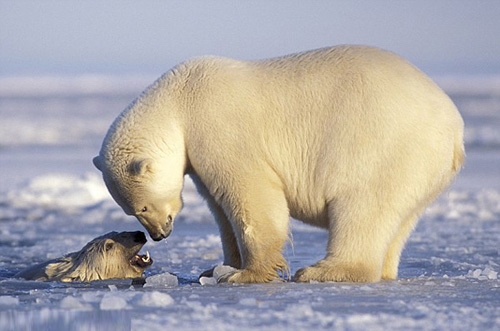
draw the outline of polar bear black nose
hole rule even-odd
[[[141,231],[138,231],[134,233],[134,240],[135,242],[144,243],[147,241],[145,234]]]

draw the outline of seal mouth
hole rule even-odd
[[[153,264],[153,261],[148,251],[145,252],[147,253],[143,255],[137,254],[136,254],[131,258],[130,263],[131,265],[143,270],[148,268],[149,267]]]

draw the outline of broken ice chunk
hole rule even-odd
[[[174,275],[167,272],[164,273],[152,276],[146,278],[146,282],[143,287],[173,287],[178,286],[178,278]]]
[[[218,281],[221,277],[229,273],[236,271],[237,269],[230,266],[225,265],[221,265],[216,267],[215,266],[213,273],[214,278]]]
[[[482,275],[487,277],[488,279],[492,280],[496,280],[498,277],[498,272],[495,271],[488,267],[487,267],[482,271]]]
[[[216,285],[221,277],[229,273],[236,271],[237,269],[234,268],[230,266],[224,265],[218,265],[220,266],[216,266],[213,270],[213,277],[201,277],[199,280],[200,284],[204,286],[205,285]]]
[[[217,283],[217,279],[213,277],[201,277],[199,280],[199,281],[202,286],[209,285],[216,285]]]

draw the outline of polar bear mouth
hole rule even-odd
[[[135,254],[130,261],[130,264],[141,269],[145,269],[152,265],[153,261],[148,251],[144,255],[136,254]]]

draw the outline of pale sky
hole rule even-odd
[[[98,1],[82,0],[44,1],[0,0],[0,76],[25,75],[107,73],[114,74],[160,74],[179,62],[189,57],[208,54],[247,59],[263,58],[332,45],[349,43],[373,45],[391,50],[405,57],[429,74],[500,74],[500,0],[379,0],[351,1],[283,0],[167,1]]]

